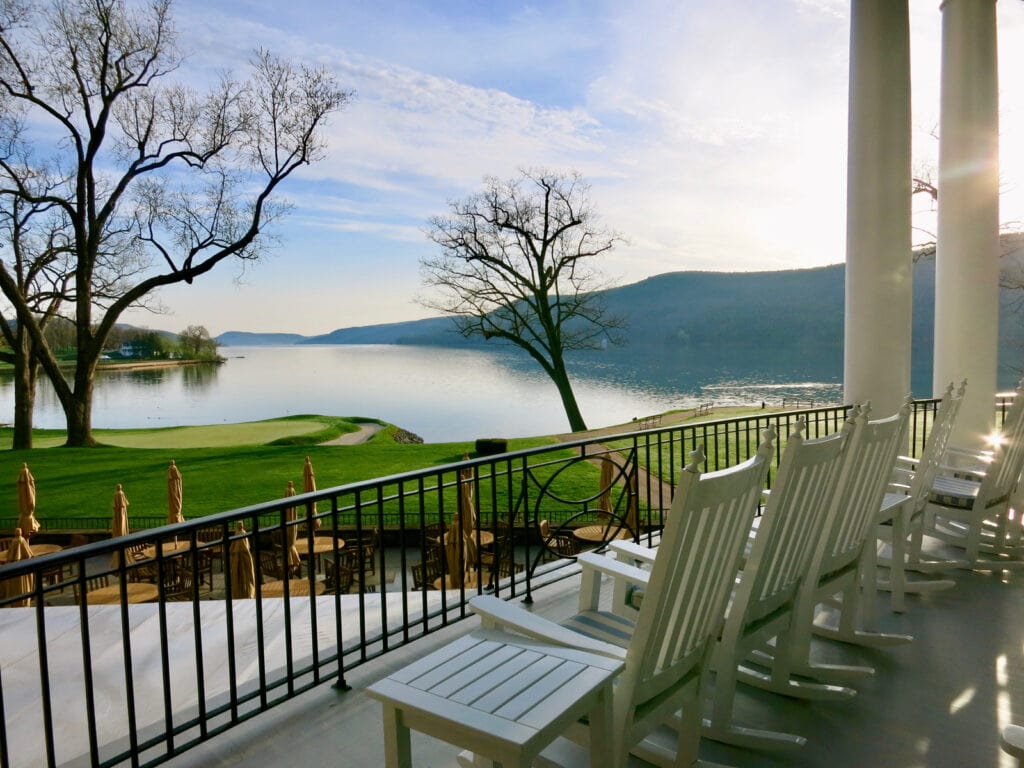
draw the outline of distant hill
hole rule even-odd
[[[842,349],[844,314],[844,264],[809,269],[749,273],[692,272],[667,273],[602,292],[607,309],[627,320],[623,347],[610,347],[599,354],[624,355],[662,350],[668,353],[708,347],[746,349],[811,354],[816,350],[828,350],[831,356]],[[456,332],[451,318],[439,317],[424,320],[340,329],[320,336],[304,337],[293,334],[249,334],[234,332],[217,337],[220,344],[398,344],[455,347],[479,346],[485,343],[479,339],[467,340]],[[930,365],[933,339],[935,264],[932,257],[923,257],[914,266],[913,350],[920,363]],[[1023,290],[1003,290],[1000,299],[1000,344],[1016,360],[1024,356]],[[1024,272],[1018,253],[1004,257],[1004,270]]]
[[[428,344],[444,346],[464,346],[470,343],[457,332],[451,317],[439,317],[412,321],[339,329],[327,334],[304,338],[300,343],[307,344]]]

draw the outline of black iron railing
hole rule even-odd
[[[693,449],[703,446],[709,471],[748,459],[769,427],[778,435],[779,457],[786,437],[802,418],[811,437],[838,430],[849,408],[838,406],[648,429],[475,459],[342,486],[75,547],[3,566],[0,605],[29,605],[29,611],[0,611],[3,624],[22,619],[16,667],[0,657],[0,765],[57,765],[84,756],[93,766],[155,765],[325,681],[345,689],[348,670],[467,616],[466,599],[481,591],[527,599],[545,585],[576,573],[574,555],[582,549],[603,546],[612,536],[639,538],[659,528],[678,474]],[[937,400],[915,402],[910,451],[918,454],[930,430]],[[243,548],[251,556],[253,582],[235,565]]]

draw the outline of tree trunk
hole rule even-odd
[[[577,402],[565,365],[560,359],[553,363],[550,375],[558,390],[572,432],[585,431],[587,428]]]
[[[76,372],[74,390],[67,402],[63,403],[67,422],[67,447],[90,447],[98,445],[92,434],[91,417],[91,404],[93,392],[93,378],[91,373],[83,376],[80,372],[84,366],[80,357]]]
[[[32,449],[32,437],[34,402],[38,370],[38,364],[31,350],[31,340],[23,331],[19,331],[17,340],[19,347],[14,364],[14,412],[13,449]]]

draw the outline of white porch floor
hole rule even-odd
[[[998,732],[1004,724],[1024,721],[1024,574],[958,573],[956,589],[910,600],[905,615],[890,614],[886,596],[879,597],[880,628],[914,634],[914,644],[873,651],[823,642],[814,645],[818,658],[872,664],[877,676],[858,684],[856,698],[831,704],[794,701],[744,688],[738,698],[740,718],[749,725],[778,728],[808,736],[804,749],[771,754],[733,749],[705,741],[701,749],[706,758],[741,767],[822,766],[849,768],[871,765],[905,768],[1009,768],[1015,764],[998,749]],[[471,618],[348,673],[347,680],[354,690],[343,692],[326,683],[170,760],[167,765],[179,768],[195,766],[285,768],[301,766],[379,766],[384,764],[380,706],[361,692],[368,684],[478,624]],[[33,690],[38,668],[34,655],[34,612],[10,608],[0,613],[0,639],[8,733],[12,741],[12,768],[44,764],[38,716],[38,691]],[[88,765],[86,733],[78,714],[83,691],[80,642],[75,608],[55,607],[47,610],[55,711],[58,724],[58,764],[71,766]],[[97,708],[103,722],[101,741],[111,740],[103,755],[125,745],[126,721],[118,607],[96,607],[97,617],[108,611],[113,629],[93,630],[93,659]],[[156,606],[134,606],[131,612],[139,732],[163,720],[163,700],[149,701],[146,680],[159,684],[161,667]],[[173,629],[170,658],[187,669],[172,692],[175,713],[194,712],[194,646],[191,604],[168,605],[168,627]],[[227,690],[225,602],[213,601],[201,605],[203,655],[208,691]],[[268,665],[283,662],[283,612],[278,601],[265,601],[264,627]],[[458,748],[414,733],[413,751],[417,766],[452,766]],[[535,610],[551,616],[566,615],[574,603],[575,579],[538,594]],[[311,637],[308,610],[296,603],[292,614],[294,642]],[[240,679],[254,673],[255,641],[238,644]],[[249,622],[249,637],[256,638],[254,601],[242,601],[250,610],[236,604],[234,622]],[[317,629],[325,645],[333,642],[333,624]],[[24,745],[36,745],[35,757],[22,757]],[[342,621],[358,621],[349,612]]]
[[[849,701],[826,703],[797,701],[743,687],[737,699],[739,717],[747,724],[796,732],[809,737],[805,748],[777,753],[756,752],[727,747],[703,740],[702,758],[741,768],[863,768],[870,765],[897,768],[1012,768],[1016,763],[999,749],[998,734],[1004,724],[1024,721],[1024,574],[989,574],[958,573],[956,589],[908,599],[908,610],[903,616],[888,612],[888,594],[879,599],[880,629],[913,633],[914,643],[875,651],[815,640],[815,656],[827,661],[871,664],[877,675],[856,685],[859,694]],[[354,690],[342,693],[329,686],[321,687],[169,762],[175,768],[191,766],[289,768],[300,766],[383,766],[383,740],[380,704],[361,693],[367,685],[478,623],[472,619],[353,672],[347,677]],[[413,755],[416,766],[455,766],[456,747],[413,733]],[[565,615],[575,601],[574,581],[555,594],[540,595],[534,609],[548,615]],[[634,757],[631,766],[648,765]]]

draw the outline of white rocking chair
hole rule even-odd
[[[498,626],[549,642],[611,655],[625,660],[625,667],[614,688],[612,752],[601,764],[617,768],[625,766],[631,751],[658,765],[697,765],[704,678],[708,661],[723,620],[726,605],[774,449],[769,441],[763,442],[754,458],[732,468],[701,475],[702,452],[696,450],[682,474],[663,533],[658,554],[650,571],[641,570],[600,554],[584,553],[578,557],[583,569],[579,613],[560,625],[491,596],[479,596],[469,603],[487,627]],[[602,574],[646,585],[645,597],[635,622],[598,608]],[[684,711],[675,750],[654,744],[645,737],[674,712]],[[578,749],[561,740],[552,746],[555,752]],[[586,744],[586,734],[575,731],[569,736]],[[461,765],[471,765],[472,755],[460,755]]]
[[[852,424],[848,421],[841,432],[815,440],[804,440],[805,421],[801,420],[787,442],[774,484],[730,604],[727,619],[713,659],[715,678],[712,715],[704,724],[704,735],[715,740],[746,747],[763,748],[803,745],[806,740],[801,736],[742,727],[732,722],[738,669],[750,651],[767,640],[777,638],[777,647],[785,647],[798,591],[806,576],[840,472]],[[809,682],[786,681],[786,685],[802,687],[806,696],[834,694],[831,687]],[[760,674],[747,668],[746,675]]]
[[[864,607],[861,586],[869,579],[874,583],[875,554],[873,528],[894,460],[904,436],[910,410],[909,401],[896,415],[875,421],[868,421],[869,403],[852,415],[853,426],[838,482],[807,572],[799,590],[791,625],[783,641],[755,652],[752,656],[755,661],[770,667],[770,674],[750,674],[740,669],[739,679],[752,685],[791,696],[806,698],[832,698],[855,695],[855,691],[838,684],[874,674],[871,667],[820,664],[811,661],[810,647],[812,633],[854,644],[881,646],[908,642],[913,639],[907,635],[885,634],[863,630]],[[817,606],[823,603],[832,605],[840,611],[838,626],[815,623]],[[831,685],[818,688],[800,684],[798,677],[808,677]],[[865,546],[871,532],[870,546]]]
[[[920,558],[925,511],[934,481],[946,452],[967,384],[965,379],[955,394],[951,382],[938,408],[922,454],[917,458],[898,456],[888,491],[884,495],[879,515],[877,533],[879,539],[890,543],[890,557],[879,559],[879,564],[889,568],[888,579],[879,578],[876,583],[877,589],[891,591],[891,609],[895,612],[903,612],[905,608],[905,594],[931,592],[953,587],[956,583],[949,579],[907,580],[906,571],[913,568]],[[908,551],[908,536],[911,540]]]
[[[920,539],[912,541],[911,568],[928,572],[952,567],[979,570],[1002,570],[1024,566],[1020,544],[1020,510],[1014,509],[1014,499],[1019,490],[1019,481],[1024,463],[1024,387],[1018,386],[1014,402],[1007,413],[1001,432],[1001,441],[989,455],[983,469],[979,471],[976,457],[973,467],[944,468],[933,480],[925,511],[924,534],[965,550],[965,558],[946,561],[922,561]]]

